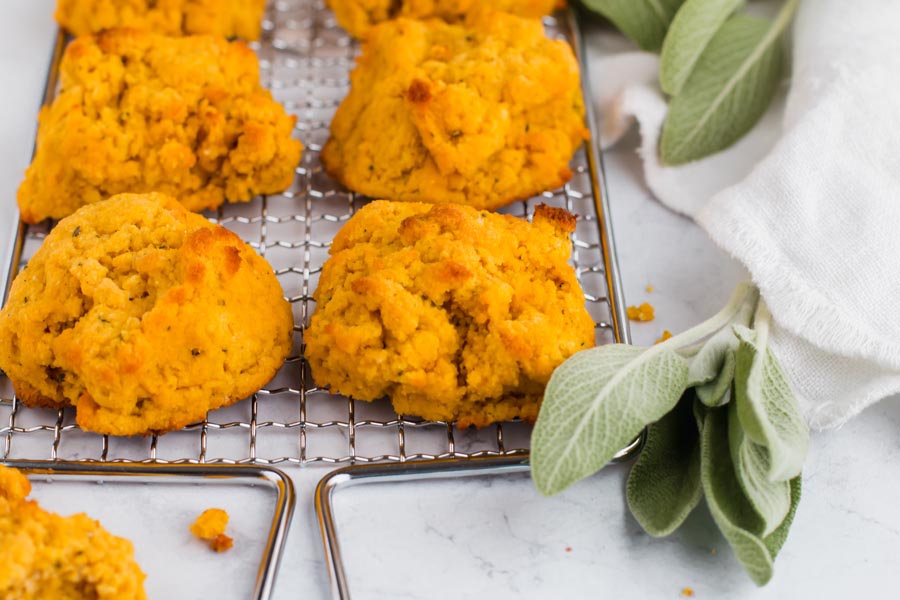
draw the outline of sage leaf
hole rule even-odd
[[[758,302],[759,292],[755,287],[746,283],[738,285],[728,304],[732,309],[727,315],[727,326],[724,325],[710,337],[690,359],[689,386],[696,386],[717,380],[720,387],[729,376],[727,372],[730,367],[725,364],[728,359],[728,354],[733,352],[737,349],[738,341],[733,332],[733,325],[740,325],[749,326]],[[726,368],[726,374],[721,372]]]
[[[757,444],[744,435],[737,413],[736,407],[733,403],[728,409],[728,429],[730,452],[736,476],[746,497],[760,518],[763,526],[761,531],[754,532],[763,537],[770,535],[783,522],[789,511],[791,504],[791,484],[787,481],[770,482],[767,478],[770,461],[768,450],[763,446]]]
[[[780,81],[784,59],[781,37],[799,0],[789,0],[773,22],[744,15],[732,15],[717,31],[701,54],[691,74],[680,93],[671,100],[663,129],[660,147],[662,161],[672,166],[699,159],[728,147],[750,130],[766,110]]]
[[[558,493],[577,481],[599,470],[623,447],[634,439],[647,424],[659,420],[673,408],[686,389],[688,368],[687,360],[662,344],[645,349],[621,344],[610,344],[576,353],[555,370],[546,388],[544,398],[532,436],[531,465],[533,479],[538,490],[547,496]]]
[[[662,45],[660,61],[660,83],[663,91],[673,96],[679,93],[687,80],[702,52],[728,17],[744,4],[744,0],[686,0],[674,17]]]
[[[762,527],[761,521],[746,497],[736,477],[730,455],[728,435],[727,408],[709,410],[705,419],[701,439],[701,482],[708,506],[715,522],[737,557],[755,583],[762,586],[770,580],[773,572],[773,556],[763,541],[754,531],[759,531]]]
[[[626,486],[626,499],[631,513],[649,535],[660,537],[668,535],[678,528],[699,502],[701,497],[699,435],[693,411],[693,398],[688,395],[684,397],[672,411],[655,423],[649,426],[645,444],[629,475]]]
[[[800,413],[798,404],[782,369],[774,355],[767,346],[768,330],[757,322],[755,331],[736,325],[734,330],[741,342],[736,355],[735,376],[735,401],[741,425],[750,439],[768,449],[770,461],[767,477],[770,481],[784,481],[794,478],[801,472],[809,447],[809,431]]]
[[[801,498],[802,486],[802,477],[798,476],[790,481],[791,497],[791,502],[789,511],[784,520],[774,532],[763,540],[773,559],[774,559],[780,551],[786,541],[790,528],[792,524]]]
[[[725,355],[725,359],[718,374],[715,379],[707,383],[696,386],[695,391],[698,399],[705,405],[711,407],[716,407],[726,405],[730,399],[730,394],[734,377],[735,369],[735,356],[733,351],[728,351]]]
[[[697,428],[699,433],[702,434],[704,424],[708,408],[695,396],[693,403],[693,412]]]
[[[665,36],[671,22],[683,0],[581,0],[585,7],[605,17],[623,33],[637,43],[643,50],[656,52],[661,48]]]
[[[801,492],[801,477],[796,477],[790,482],[791,492],[791,505],[786,517],[770,536],[762,537],[753,532],[761,527],[759,517],[746,497],[736,475],[729,448],[729,432],[727,408],[707,409],[701,436],[701,481],[704,493],[714,521],[751,578],[758,585],[765,585],[772,577],[774,560],[786,540],[800,500]]]

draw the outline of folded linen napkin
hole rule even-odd
[[[788,373],[810,426],[817,429],[838,427],[871,403],[900,391],[900,34],[900,2],[889,0],[803,0],[793,27],[793,72],[788,92],[777,99],[757,127],[730,149],[697,162],[673,168],[660,165],[656,149],[667,106],[657,85],[657,58],[645,53],[601,54],[596,37],[589,36],[592,79],[599,112],[603,116],[603,144],[614,143],[634,118],[639,122],[646,182],[657,198],[672,209],[695,218],[715,242],[746,265],[773,314],[772,348]]]

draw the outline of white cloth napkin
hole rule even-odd
[[[646,182],[658,199],[672,209],[695,218],[715,242],[746,265],[776,319],[771,345],[788,373],[809,424],[816,429],[838,427],[871,403],[900,391],[900,3],[896,0],[803,0],[793,27],[793,74],[789,86],[754,130],[732,148],[701,161],[675,168],[660,166],[656,149],[666,105],[657,84],[657,57],[637,51],[610,55],[592,44],[591,77],[603,122],[603,144],[614,143],[634,118],[639,122]]]

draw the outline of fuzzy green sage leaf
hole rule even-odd
[[[724,361],[716,378],[709,382],[695,387],[696,397],[705,405],[711,407],[723,406],[729,402],[731,395],[735,370],[735,355],[733,351],[728,351],[725,355]]]
[[[704,49],[728,17],[744,4],[744,0],[686,0],[674,17],[662,45],[660,60],[660,83],[663,90],[670,95],[677,95],[683,87]]]
[[[680,93],[672,99],[663,128],[660,149],[662,161],[667,164],[676,165],[699,159],[728,147],[748,132],[764,113],[772,98],[780,80],[784,59],[782,35],[794,12],[799,0],[789,0],[773,22],[740,14],[732,16],[718,29],[701,54]]]
[[[767,476],[770,481],[785,481],[796,477],[800,472],[808,451],[809,443],[809,430],[800,413],[799,406],[782,369],[774,355],[768,347],[769,315],[764,303],[760,301],[753,330],[738,326],[734,328],[740,342],[736,358],[735,375],[735,400],[741,424],[748,437],[768,450],[770,457],[769,469]]]
[[[770,469],[770,457],[767,449],[749,439],[744,433],[738,418],[736,406],[733,402],[728,409],[728,426],[730,453],[736,476],[745,495],[762,522],[762,530],[756,533],[764,537],[769,535],[782,523],[789,511],[791,503],[791,484],[787,481],[770,482],[767,477]]]
[[[668,535],[678,528],[699,502],[701,496],[699,436],[693,409],[693,398],[687,394],[670,413],[657,422],[649,426],[646,442],[629,475],[626,486],[626,498],[630,511],[646,532],[653,536],[659,537]]]
[[[791,482],[791,507],[786,517],[774,532],[769,537],[762,537],[754,532],[763,528],[758,515],[746,497],[736,475],[730,456],[727,408],[709,409],[705,418],[701,438],[701,480],[705,497],[714,520],[744,568],[757,585],[765,585],[772,577],[774,559],[786,538],[800,498],[800,476]]]
[[[576,353],[555,370],[547,386],[537,422],[532,434],[530,462],[533,480],[538,490],[547,495],[558,493],[577,481],[598,471],[623,447],[633,440],[647,424],[659,420],[675,406],[687,387],[688,361],[662,343],[647,349],[614,343]]]
[[[784,520],[775,531],[763,540],[773,559],[777,556],[786,541],[798,507],[802,491],[802,477],[799,475],[790,481],[791,491],[791,503],[789,511]]]
[[[658,51],[662,45],[668,28],[680,6],[685,0],[581,0],[585,7],[605,17],[623,33],[637,43],[643,50]]]

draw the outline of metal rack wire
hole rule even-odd
[[[75,423],[73,410],[30,409],[18,404],[8,379],[0,376],[0,459],[227,464],[253,463],[264,464],[358,463],[519,455],[527,452],[531,426],[513,421],[478,430],[458,430],[452,423],[432,422],[395,414],[386,400],[367,403],[335,395],[315,385],[303,356],[303,333],[314,309],[313,292],[334,234],[367,200],[344,190],[324,173],[318,160],[333,113],[349,88],[349,75],[358,48],[318,0],[274,0],[268,8],[262,41],[252,44],[260,59],[262,81],[298,120],[295,133],[307,147],[292,186],[282,194],[256,198],[251,203],[224,206],[206,216],[237,233],[271,263],[295,313],[294,352],[270,384],[242,402],[210,413],[206,420],[165,435],[146,438],[116,438],[83,432]],[[572,261],[584,289],[588,307],[597,324],[597,342],[628,341],[609,222],[604,217],[602,169],[593,149],[585,146],[573,159],[574,178],[564,187],[502,211],[529,219],[538,202],[565,208],[579,217],[572,241]],[[9,280],[37,249],[50,226],[20,226]],[[546,18],[545,24],[551,36],[569,40],[580,53],[580,39],[571,19]],[[48,80],[48,98],[52,97],[63,39],[61,35]]]

